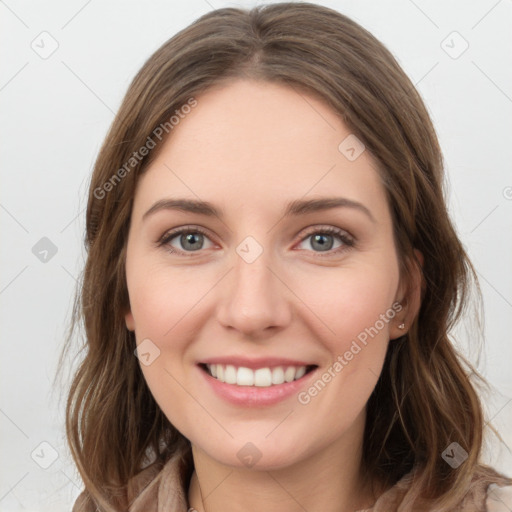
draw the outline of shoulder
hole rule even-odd
[[[510,512],[512,509],[512,485],[500,486],[494,484],[490,484],[487,490],[487,494],[486,503],[487,512]]]
[[[477,465],[466,488],[460,490],[464,495],[461,501],[455,505],[454,511],[467,512],[512,512],[512,480],[498,473],[492,468],[482,465]],[[372,508],[360,512],[387,512],[401,510],[414,510],[414,512],[428,512],[433,510],[431,501],[425,501],[417,497],[410,496],[411,487],[419,469],[415,469],[403,477],[393,486],[379,497]],[[412,499],[414,508],[410,509]]]
[[[183,450],[177,450],[164,464],[160,463],[154,465],[148,468],[135,479],[131,484],[133,484],[129,489],[129,512],[156,512],[162,510],[174,511],[187,509],[186,483],[186,475],[189,469],[189,462],[187,458],[187,452]]]
[[[161,461],[153,463],[132,477],[127,483],[124,489],[125,497],[129,512],[157,512],[159,506],[159,502],[162,498],[162,493],[171,494],[176,493],[176,484],[178,480],[178,466],[176,458],[173,458],[163,465]],[[98,508],[89,492],[86,488],[77,498],[73,507],[72,512],[96,512]],[[175,510],[171,508],[168,510]]]
[[[134,511],[143,510],[139,507],[147,507],[145,512],[149,512],[153,510],[152,506],[156,501],[156,495],[158,490],[159,478],[162,473],[162,469],[161,464],[152,464],[130,479],[125,488],[125,494],[129,509]],[[72,512],[97,512],[98,507],[89,491],[85,489],[77,497],[72,508]]]

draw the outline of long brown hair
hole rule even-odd
[[[363,143],[379,164],[391,212],[402,277],[406,279],[412,265],[419,265],[412,250],[417,249],[424,255],[422,305],[408,334],[390,344],[382,374],[368,403],[363,459],[366,475],[390,486],[413,469],[416,475],[407,494],[410,501],[421,496],[447,511],[463,498],[475,473],[498,479],[491,469],[479,464],[483,432],[482,408],[468,374],[475,371],[457,354],[447,335],[467,306],[472,282],[479,293],[477,277],[449,218],[443,195],[443,161],[436,134],[421,97],[389,51],[366,30],[337,11],[309,3],[277,3],[248,10],[225,8],[208,13],[170,39],[148,59],[131,84],[97,158],[90,185],[86,221],[87,258],[81,286],[77,292],[72,327],[83,323],[85,330],[84,356],[70,387],[66,412],[66,426],[69,446],[91,501],[106,510],[127,509],[124,490],[129,479],[151,462],[164,461],[189,442],[169,423],[150,393],[134,353],[135,337],[126,327],[123,316],[129,307],[125,273],[125,254],[132,204],[138,179],[157,154],[160,144],[137,162],[130,160],[160,125],[166,125],[174,113],[210,87],[239,77],[280,83],[323,99]],[[468,454],[467,460],[455,470],[442,459],[442,451],[456,441]]]

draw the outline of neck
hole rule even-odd
[[[309,456],[290,466],[274,470],[262,470],[232,467],[221,464],[196,446],[192,444],[192,451],[195,469],[191,479],[188,495],[188,500],[191,508],[198,512],[233,512],[243,510],[247,512],[255,512],[263,510],[267,512],[288,512],[300,510],[321,510],[325,512],[352,512],[370,507],[376,501],[361,477],[361,458],[365,415],[361,415],[343,436]]]

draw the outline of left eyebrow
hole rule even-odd
[[[307,200],[297,200],[293,201],[287,205],[284,216],[294,216],[307,214],[313,212],[322,211],[339,207],[352,208],[363,212],[373,223],[377,223],[371,212],[367,207],[360,203],[347,198],[337,197],[326,198]]]
[[[355,209],[364,213],[373,223],[377,223],[371,212],[367,207],[360,203],[347,198],[336,197],[325,198],[306,200],[295,200],[287,204],[284,215],[286,217],[304,215],[311,213],[340,207]],[[222,210],[218,209],[211,203],[198,200],[171,198],[160,200],[153,204],[149,210],[143,216],[143,220],[155,212],[162,210],[177,210],[204,215],[210,217],[216,216],[221,219],[224,217]]]

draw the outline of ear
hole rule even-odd
[[[127,310],[129,311],[125,314],[125,320],[126,326],[129,331],[134,331],[135,329],[135,323],[131,310]]]
[[[403,276],[403,279],[407,279],[407,282],[401,282],[395,301],[400,303],[402,308],[396,315],[390,327],[390,340],[398,338],[407,333],[418,314],[421,304],[425,284],[422,275],[422,270],[424,263],[424,255],[418,250],[414,248],[414,253],[418,261],[413,259],[407,262],[409,272],[409,276]],[[402,324],[405,326],[402,330],[398,326]]]

